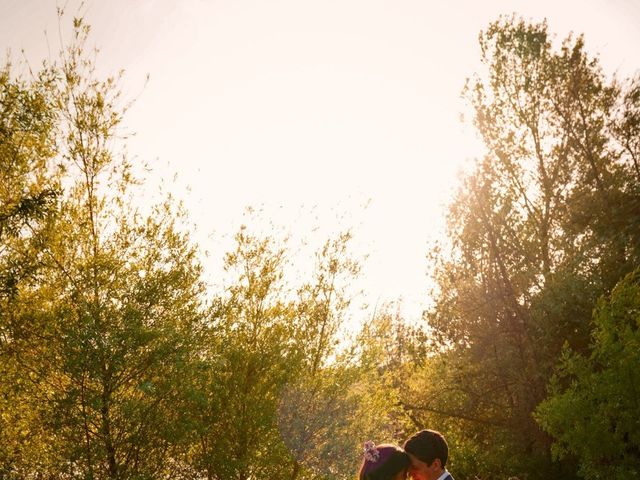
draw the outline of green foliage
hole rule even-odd
[[[432,364],[426,357],[425,342],[426,334],[421,327],[406,324],[398,310],[394,311],[392,303],[383,306],[364,327],[358,338],[357,362],[362,372],[359,387],[364,398],[361,403],[363,417],[368,418],[369,424],[368,429],[372,438],[382,435],[385,440],[401,443],[412,434],[418,423],[408,405],[407,394],[410,383],[420,371],[424,371]]]
[[[11,67],[8,63],[0,72],[0,266],[0,302],[9,302],[17,294],[21,283],[32,281],[37,274],[40,260],[37,256],[39,245],[46,240],[47,226],[55,211],[59,187],[56,172],[51,170],[53,158],[56,154],[55,135],[56,113],[53,107],[54,97],[54,73],[49,69],[45,69],[30,83],[12,78]]]
[[[258,238],[241,229],[236,238],[236,248],[224,258],[229,281],[222,292],[205,292],[197,250],[188,236],[183,213],[169,200],[144,214],[134,208],[137,183],[132,163],[118,151],[123,115],[117,77],[100,80],[84,48],[90,28],[75,18],[72,43],[60,53],[60,64],[47,66],[31,81],[13,78],[8,65],[0,77],[1,96],[0,284],[0,471],[2,478],[31,478],[35,474],[50,478],[250,478],[342,478],[352,475],[360,439],[355,408],[359,402],[352,385],[358,381],[359,370],[336,356],[338,336],[349,301],[345,287],[360,269],[348,252],[349,232],[326,242],[317,252],[316,267],[309,279],[297,279],[295,289],[285,277],[287,261],[285,245],[270,237]],[[314,425],[319,426],[296,449],[290,441],[302,439],[292,425]]]
[[[121,153],[123,106],[116,77],[100,79],[84,48],[90,28],[74,18],[72,43],[60,53],[59,60],[26,79],[16,76],[8,64],[0,73],[0,478],[126,479],[165,478],[332,480],[351,478],[359,465],[362,440],[400,443],[417,428],[443,430],[451,446],[450,467],[459,478],[566,478],[637,477],[639,444],[637,418],[639,272],[614,285],[640,264],[639,79],[620,84],[606,79],[597,62],[586,53],[583,38],[569,37],[556,49],[544,23],[531,24],[511,18],[493,23],[479,36],[486,73],[470,80],[465,93],[487,153],[464,179],[449,212],[449,249],[434,249],[435,305],[426,315],[429,327],[408,325],[390,304],[375,312],[352,344],[341,339],[350,302],[349,285],[360,271],[350,252],[349,231],[328,240],[317,250],[314,269],[308,276],[292,278],[287,243],[271,233],[259,237],[243,226],[225,259],[226,279],[222,290],[205,289],[198,253],[187,232],[184,213],[169,199],[145,212],[136,209],[137,168]],[[549,395],[547,384],[559,357],[561,361]],[[603,295],[593,321],[589,322],[595,300]]]
[[[20,479],[38,472],[49,477],[82,478],[154,478],[171,473],[170,455],[174,454],[184,434],[180,401],[202,318],[200,268],[188,236],[180,232],[179,217],[169,203],[158,207],[147,218],[126,208],[134,195],[131,167],[126,158],[113,153],[122,111],[118,109],[116,79],[95,80],[93,66],[82,50],[89,29],[76,20],[74,44],[61,53],[61,65],[48,67],[31,83],[10,79],[8,71],[3,75],[2,176],[2,251],[3,293],[2,321],[4,366],[2,388],[3,435],[8,435],[0,457],[3,476]]]
[[[27,407],[38,392],[39,379],[23,369],[19,355],[23,344],[41,333],[38,315],[31,315],[27,323],[21,319],[29,307],[29,296],[25,293],[44,276],[42,248],[50,238],[52,225],[56,216],[60,190],[58,173],[54,167],[54,158],[56,154],[55,128],[56,124],[55,97],[55,71],[46,67],[29,82],[14,77],[9,63],[0,70],[0,476],[6,477],[14,470],[27,462],[37,465],[46,461],[51,452],[41,435],[42,430],[37,424],[37,412]]]
[[[270,239],[261,240],[242,231],[236,235],[237,248],[226,256],[225,269],[234,275],[235,281],[227,287],[227,294],[215,300],[210,325],[207,329],[207,354],[206,363],[212,372],[203,392],[207,399],[202,416],[198,419],[201,425],[195,463],[211,478],[281,477],[289,466],[281,461],[288,456],[278,436],[276,411],[279,391],[296,369],[294,345],[290,342],[294,309],[289,302],[283,301],[283,250],[275,247]]]
[[[563,352],[560,364],[551,384],[550,395],[537,409],[536,417],[541,426],[557,440],[552,447],[554,455],[560,459],[571,454],[579,459],[581,476],[588,479],[608,478],[619,479],[640,478],[640,429],[638,423],[640,416],[639,392],[640,384],[640,277],[640,271],[636,270],[617,285],[609,297],[600,300],[594,313],[591,352],[587,355],[576,353],[567,347]]]
[[[327,363],[334,353],[338,330],[348,301],[343,286],[358,270],[357,264],[349,257],[347,250],[350,234],[345,234],[326,242],[318,252],[316,267],[311,280],[291,289],[286,278],[287,250],[271,237],[261,238],[251,234],[244,227],[236,236],[236,249],[226,255],[225,268],[230,279],[224,294],[215,298],[207,330],[203,367],[207,372],[200,389],[199,408],[194,407],[197,438],[192,447],[192,464],[209,478],[343,478],[354,468],[351,454],[356,449],[351,422],[354,400],[345,395],[354,375],[340,362]]]
[[[348,478],[356,468],[357,451],[363,432],[358,428],[361,424],[358,414],[360,396],[353,386],[358,381],[358,370],[340,365],[323,369],[312,376],[289,382],[281,392],[278,408],[278,417],[280,436],[293,458],[293,465],[288,478],[323,479],[333,479]]]
[[[408,404],[421,424],[446,424],[459,436],[455,441],[470,448],[467,476],[542,478],[552,475],[570,478],[576,475],[570,458],[556,464],[549,462],[550,439],[531,418],[536,406],[545,398],[547,383],[565,341],[579,351],[585,351],[589,342],[591,309],[599,296],[610,291],[619,279],[639,264],[640,233],[636,138],[637,97],[633,81],[625,89],[605,77],[597,61],[586,53],[583,37],[568,37],[556,49],[544,23],[532,24],[513,18],[504,18],[490,25],[479,37],[485,72],[470,79],[464,92],[474,112],[474,122],[486,147],[486,154],[464,179],[449,212],[449,251],[435,252],[436,305],[425,315],[439,344],[424,381],[415,387],[416,393]],[[442,380],[439,386],[428,383],[434,375]]]

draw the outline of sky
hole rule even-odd
[[[561,40],[571,31],[585,34],[587,51],[598,55],[605,72],[623,79],[640,69],[640,0],[439,1],[393,0],[92,0],[79,10],[93,29],[89,44],[101,47],[97,63],[104,74],[124,69],[123,93],[136,101],[125,119],[126,128],[137,133],[126,146],[131,157],[151,163],[150,185],[161,183],[183,202],[194,225],[194,237],[210,254],[204,264],[214,284],[222,265],[222,255],[241,224],[274,222],[297,238],[317,242],[343,228],[354,229],[353,254],[364,259],[361,276],[350,288],[365,291],[353,305],[377,305],[402,298],[402,313],[410,320],[417,320],[429,302],[426,254],[431,243],[443,235],[447,205],[456,189],[458,176],[483,152],[471,126],[461,121],[461,114],[469,115],[460,94],[466,78],[480,70],[477,33],[500,15],[516,14],[536,22],[546,18],[550,29]],[[13,56],[23,54],[33,65],[55,53],[59,33],[55,0],[0,0],[0,49],[10,49]],[[66,11],[75,16],[79,2],[67,1]],[[311,261],[307,252],[293,259],[301,265]],[[61,27],[63,39],[70,33],[70,23]],[[244,212],[248,205],[256,209],[250,220]]]

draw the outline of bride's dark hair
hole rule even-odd
[[[401,448],[395,445],[387,444],[382,444],[374,447],[369,455],[366,453],[359,471],[358,480],[392,480],[395,475],[408,468],[410,464],[410,459],[407,453]]]

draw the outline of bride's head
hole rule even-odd
[[[406,452],[401,448],[395,445],[387,444],[376,445],[370,441],[364,444],[364,456],[362,464],[359,471],[359,480],[405,480],[410,463],[410,459]]]

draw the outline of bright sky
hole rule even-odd
[[[459,95],[466,78],[479,68],[478,32],[501,14],[515,13],[537,21],[547,18],[550,30],[562,38],[570,31],[585,33],[588,51],[599,54],[605,70],[625,78],[640,67],[640,0],[437,1],[397,0],[94,0],[87,3],[85,18],[92,26],[91,43],[101,47],[100,65],[106,71],[126,70],[124,90],[129,97],[140,95],[125,124],[138,135],[129,143],[129,153],[151,162],[156,179],[178,173],[178,181],[168,183],[185,205],[197,228],[196,239],[212,253],[206,264],[214,278],[221,265],[221,253],[242,221],[246,205],[262,206],[262,216],[286,226],[299,235],[321,236],[343,226],[354,226],[357,255],[369,254],[358,287],[368,292],[362,300],[373,304],[403,297],[405,315],[416,320],[427,302],[426,253],[429,242],[442,233],[445,206],[455,188],[457,171],[479,151],[472,129],[458,120],[465,107]],[[54,0],[0,0],[0,46],[18,54],[23,47],[32,64],[47,56],[46,29],[53,52],[58,30]],[[66,10],[73,16],[78,3],[71,0]],[[151,82],[141,91],[147,72]]]

